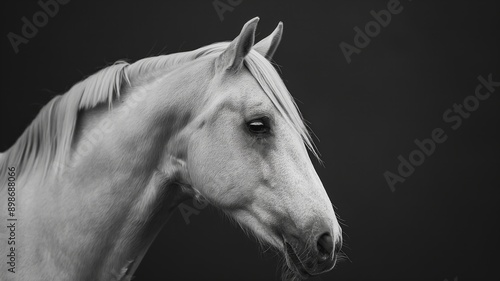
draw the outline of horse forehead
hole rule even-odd
[[[257,81],[250,72],[246,70],[247,71],[241,71],[242,73],[236,75],[227,81],[230,86],[226,98],[226,103],[231,104],[236,108],[241,108],[245,109],[252,108],[265,108],[269,110],[272,109],[272,102]]]

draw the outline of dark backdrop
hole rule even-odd
[[[369,11],[387,9],[388,0],[378,1],[217,1],[234,5],[220,17],[211,1],[91,1],[73,0],[61,7],[28,43],[20,45],[17,55],[7,37],[9,31],[20,35],[24,17],[31,18],[41,7],[34,1],[3,1],[2,6],[2,51],[1,152],[10,147],[39,111],[54,95],[63,93],[82,78],[119,59],[137,60],[146,56],[190,50],[215,42],[234,39],[246,21],[255,16],[260,16],[258,39],[268,35],[280,20],[284,22],[284,38],[274,59],[282,68],[282,76],[318,139],[317,144],[325,164],[316,168],[344,224],[345,252],[349,258],[334,270],[312,280],[460,280],[497,279],[499,259],[498,227],[499,199],[499,125],[500,87],[478,106],[456,131],[443,118],[443,113],[475,92],[479,75],[500,81],[499,1],[401,1],[402,11],[392,16],[391,21],[348,63],[339,46],[342,41],[354,45],[355,26],[362,28],[373,19]],[[147,254],[137,272],[135,280],[276,280],[278,258],[271,254],[262,254],[255,243],[211,208],[204,208],[186,224],[179,211],[174,214]],[[434,128],[442,128],[448,137],[405,181],[396,183],[394,192],[389,187],[383,172],[397,173],[399,154],[406,158],[416,147],[413,140],[429,138]]]

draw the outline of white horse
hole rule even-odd
[[[2,222],[6,222],[7,198],[15,198],[10,205],[15,221],[15,265],[5,263],[4,249],[10,254],[13,250],[3,240],[0,278],[6,280],[130,280],[147,250],[171,214],[181,202],[192,197],[203,198],[223,211],[258,238],[260,242],[273,246],[285,256],[287,265],[283,279],[299,279],[331,270],[335,264],[341,244],[341,229],[328,196],[309,158],[306,147],[316,155],[311,139],[296,105],[270,61],[282,36],[282,22],[270,36],[253,45],[258,18],[254,18],[245,24],[239,36],[230,43],[216,43],[193,51],[143,59],[132,64],[119,62],[100,71],[75,85],[66,93],[51,100],[12,147],[0,156],[0,206]]]

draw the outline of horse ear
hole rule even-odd
[[[239,35],[234,39],[223,53],[218,57],[217,62],[217,67],[222,68],[226,70],[239,70],[241,67],[244,59],[253,47],[255,38],[255,31],[260,17],[255,17],[246,23],[243,27]]]
[[[284,23],[280,22],[279,23],[275,30],[268,36],[257,43],[255,45],[254,49],[266,58],[266,59],[271,60],[281,40],[281,39],[283,32],[283,24]]]

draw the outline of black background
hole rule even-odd
[[[284,37],[275,57],[282,70],[282,77],[318,138],[317,144],[325,164],[315,166],[344,224],[345,252],[351,260],[340,263],[336,269],[312,280],[454,280],[496,280],[499,275],[498,237],[499,189],[499,87],[456,131],[442,120],[445,111],[474,93],[478,76],[493,73],[493,80],[500,81],[499,49],[500,10],[496,1],[401,1],[403,12],[392,16],[391,22],[348,64],[339,47],[340,42],[353,43],[355,25],[362,28],[373,19],[369,11],[385,9],[389,1],[244,1],[220,19],[211,1],[91,1],[74,0],[69,2],[15,54],[7,38],[9,32],[20,34],[23,15],[30,19],[40,8],[35,1],[2,1],[2,50],[1,151],[8,149],[45,104],[55,95],[63,93],[78,81],[117,60],[126,58],[131,62],[147,56],[191,50],[214,42],[232,40],[246,21],[255,16],[260,16],[257,39],[267,36],[281,19],[284,23]],[[255,242],[221,216],[215,209],[209,207],[190,217],[188,225],[177,210],[147,254],[137,272],[135,280],[278,280],[277,258],[272,254],[262,254]],[[434,128],[443,128],[449,138],[403,182],[396,184],[396,191],[392,193],[383,175],[386,170],[396,172],[400,153],[406,158],[415,147],[414,139],[429,138]]]

